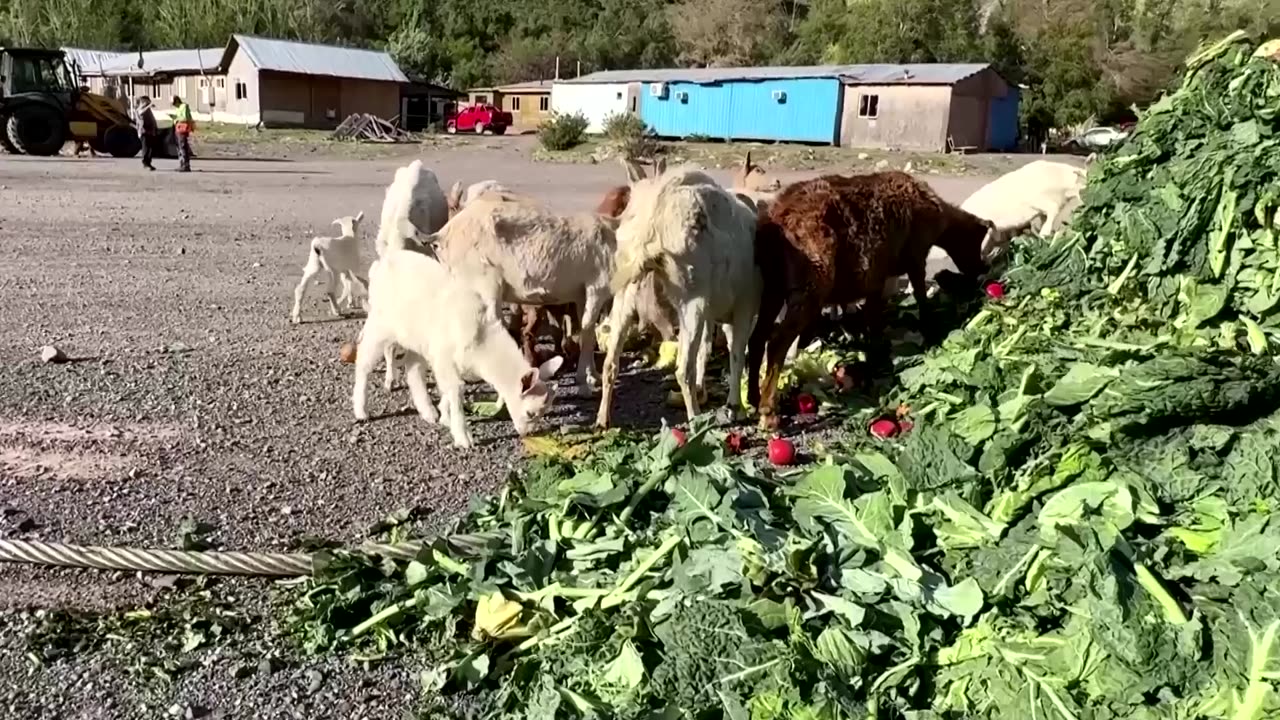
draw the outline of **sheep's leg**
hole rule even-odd
[[[395,360],[395,346],[391,343],[387,343],[383,349],[383,355],[385,372],[383,386],[388,393],[392,391],[394,384]]]
[[[308,260],[303,269],[303,274],[294,291],[294,302],[291,313],[291,322],[297,324],[301,322],[300,313],[300,305],[304,296],[307,285],[319,274],[323,271],[316,252],[312,251],[308,256]]]
[[[437,387],[442,399],[442,403],[448,407],[442,414],[447,417],[450,431],[455,447],[464,448],[473,447],[474,443],[469,433],[463,408],[463,380],[451,362],[432,363]]]
[[[873,295],[866,298],[862,308],[866,364],[873,373],[891,370],[890,344],[884,333],[886,309],[883,299]],[[933,325],[926,314],[926,305],[921,304],[921,328],[927,339],[932,340],[935,334]]]
[[[681,309],[680,317],[678,370],[677,379],[684,398],[688,419],[692,420],[699,412],[696,382],[698,355],[700,354],[704,331],[706,333],[705,302],[701,299],[695,298],[688,301]]]
[[[767,362],[765,376],[757,405],[760,417],[759,426],[764,429],[776,429],[779,421],[776,414],[777,402],[777,389],[781,371],[785,361],[785,354],[791,343],[798,337],[810,318],[816,314],[806,303],[803,297],[793,296],[787,300],[788,313],[774,329],[771,336],[767,340]],[[756,333],[753,332],[752,345],[756,344]],[[759,351],[752,347],[753,352]]]
[[[1047,238],[1051,236],[1053,232],[1055,224],[1062,208],[1059,204],[1044,212],[1044,219],[1038,233],[1042,238]]]
[[[747,362],[747,399],[749,404],[758,408],[760,401],[760,369],[767,347],[771,342],[777,326],[777,319],[784,303],[784,299],[766,292],[762,294],[755,324],[748,341]],[[789,343],[785,348],[785,352],[790,350]]]
[[[388,340],[381,330],[376,326],[366,323],[358,346],[355,367],[355,376],[352,394],[353,413],[356,419],[361,421],[369,419],[366,408],[368,376],[373,370],[381,350],[390,346]]]
[[[596,327],[608,299],[602,288],[587,288],[585,302],[576,305],[583,308],[582,320],[579,324],[578,361],[576,371],[578,393],[583,397],[589,397],[601,387],[601,380],[595,365]]]
[[[637,295],[636,285],[630,283],[621,293],[613,298],[613,307],[609,318],[610,330],[601,382],[602,395],[596,422],[597,427],[604,428],[609,427],[611,418],[611,408],[618,371],[619,357],[631,325],[635,322]],[[586,360],[586,354],[580,354],[580,364]],[[594,328],[591,334],[594,347]]]
[[[415,353],[407,353],[408,359],[405,370],[405,375],[411,398],[415,407],[422,418],[429,423],[434,424],[439,421],[440,417],[427,389],[424,376],[425,362],[423,358]]]
[[[926,270],[924,263],[911,265],[907,273],[916,303],[922,334],[931,341],[936,339],[937,329],[929,307],[928,289],[925,282]],[[880,296],[873,299],[868,297],[864,302],[863,311],[867,316],[866,327],[879,326],[884,314],[885,298]],[[881,333],[868,331],[868,336],[875,342],[881,342]]]
[[[339,318],[344,317],[338,305],[338,299],[337,295],[334,291],[335,280],[335,273],[326,269],[321,271],[324,275],[324,282],[326,289],[326,296],[331,311],[334,316]]]
[[[707,320],[704,325],[696,360],[696,375],[695,379],[696,397],[699,406],[705,405],[708,400],[708,393],[706,387],[706,370],[708,359],[711,353],[715,335],[715,324]]]

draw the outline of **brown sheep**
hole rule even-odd
[[[962,273],[976,277],[987,271],[980,249],[991,224],[942,200],[929,186],[903,172],[891,171],[846,177],[832,174],[788,186],[769,207],[757,233],[756,259],[765,279],[758,320],[748,345],[748,401],[759,409],[761,428],[776,428],[776,394],[778,379],[788,348],[816,319],[825,305],[847,306],[862,299],[867,338],[875,345],[877,360],[883,360],[881,337],[886,280],[905,273],[909,278],[922,314],[925,310],[925,271],[928,252],[935,245],[945,250]],[[758,373],[767,348],[768,355],[765,381],[762,389]],[[779,323],[767,322],[763,318],[777,318],[785,305],[786,313]]]

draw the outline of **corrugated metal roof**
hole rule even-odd
[[[557,81],[570,84],[581,83],[678,82],[705,83],[783,79],[822,78],[836,78],[850,84],[953,84],[987,68],[989,64],[883,64],[709,68],[676,68],[604,71],[587,74],[574,79]]]
[[[362,49],[288,41],[235,34],[227,47],[223,65],[229,65],[235,46],[247,54],[252,63],[260,70],[406,83],[408,79],[388,53]]]
[[[84,73],[92,75],[144,77],[160,74],[182,74],[217,73],[224,48],[205,48],[203,49],[178,49],[147,51],[142,52],[142,64],[140,68],[138,53],[123,53],[112,63],[103,65],[100,70],[84,67]]]
[[[82,73],[89,74],[97,74],[103,68],[120,62],[122,58],[127,57],[127,53],[108,51],[64,47],[60,49],[65,53],[69,63],[74,63],[79,66]]]

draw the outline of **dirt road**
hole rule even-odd
[[[332,321],[318,294],[309,295],[302,326],[290,326],[287,315],[310,235],[333,232],[333,217],[365,211],[364,237],[373,238],[385,185],[406,156],[369,161],[315,157],[255,161],[196,158],[193,173],[145,172],[136,161],[0,157],[0,521],[0,536],[91,544],[176,547],[186,518],[210,525],[209,543],[226,549],[293,550],[309,535],[354,542],[385,514],[404,507],[426,507],[435,523],[448,519],[474,493],[490,490],[519,458],[519,445],[509,421],[473,422],[479,448],[452,450],[445,433],[408,413],[353,427],[350,408],[350,368],[337,363],[338,344],[355,336],[359,320]],[[89,651],[36,671],[23,658],[31,608],[111,608],[151,601],[169,591],[129,574],[55,571],[0,565],[0,715],[11,718],[154,718],[177,702],[179,716],[192,704],[224,717],[398,717],[416,696],[414,669],[395,665],[366,674],[337,659],[297,663],[283,676],[233,679],[219,650],[175,684],[155,688],[125,672],[133,660]],[[608,186],[625,180],[618,165],[535,165],[515,145],[483,150],[438,150],[423,156],[445,185],[494,178],[567,211],[590,209]],[[648,424],[675,412],[642,388],[624,383],[618,403],[621,424]],[[566,427],[592,418],[594,403],[569,399],[556,408],[552,423]],[[942,177],[930,179],[947,199],[959,201],[986,179]],[[389,399],[377,388],[371,391],[371,414],[400,413],[409,401],[402,387]],[[41,365],[38,350],[49,343],[60,347],[74,363]],[[224,587],[262,604],[262,584],[227,582]],[[329,679],[313,691],[314,671]]]

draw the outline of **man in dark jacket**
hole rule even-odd
[[[144,167],[151,171],[155,170],[152,160],[153,154],[153,145],[157,135],[157,123],[151,108],[150,98],[142,95],[138,100],[139,131],[142,144],[142,163]]]

